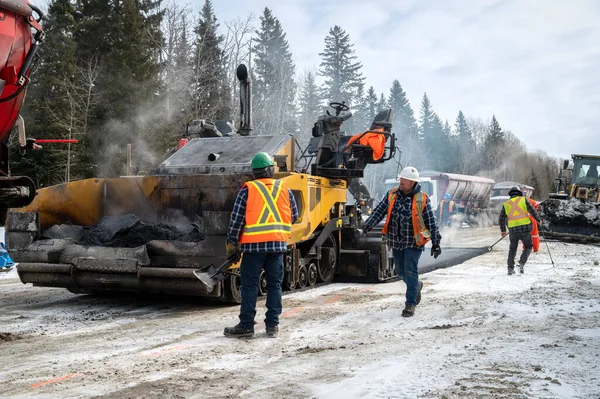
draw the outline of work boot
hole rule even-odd
[[[524,274],[524,265],[519,262],[518,265],[519,270],[520,274]]]
[[[508,267],[508,275],[510,275],[514,274],[515,270],[514,272],[514,267]]]
[[[273,338],[277,338],[278,334],[278,326],[275,326],[271,327],[267,326],[266,329],[266,333],[268,337]]]
[[[416,307],[416,305],[409,305],[407,304],[402,312],[402,316],[405,317],[411,317],[414,315]]]
[[[252,338],[254,335],[254,329],[252,328],[250,329],[242,327],[240,324],[235,325],[237,326],[231,327],[226,327],[224,330],[224,335],[228,337],[241,338]]]
[[[424,282],[420,281],[418,283],[418,293],[416,299],[417,306],[421,301],[421,291],[423,287],[423,283]]]

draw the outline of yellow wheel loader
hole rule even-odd
[[[367,237],[361,231],[363,221],[360,204],[347,204],[347,189],[352,186],[360,187],[354,198],[365,199],[364,185],[352,184],[362,177],[365,165],[392,160],[396,149],[394,135],[391,131],[391,110],[383,110],[376,116],[371,128],[360,135],[382,135],[385,140],[384,155],[375,160],[372,148],[341,133],[341,126],[351,115],[345,103],[332,103],[333,111],[328,111],[315,122],[309,146],[302,151],[292,135],[265,136],[252,134],[251,103],[251,84],[247,68],[241,64],[238,71],[242,107],[240,129],[236,132],[221,133],[212,123],[210,129],[200,130],[196,138],[191,138],[149,175],[86,179],[41,189],[31,205],[9,212],[6,239],[11,256],[18,264],[18,273],[22,282],[40,286],[63,287],[75,293],[115,290],[205,296],[232,302],[240,302],[239,264],[225,266],[215,274],[216,266],[225,264],[225,244],[230,216],[236,196],[245,181],[252,179],[251,159],[258,151],[272,154],[276,164],[275,177],[284,180],[293,193],[299,208],[299,220],[293,225],[285,260],[284,288],[288,290],[314,285],[318,282],[330,283],[336,275],[357,277],[374,281],[384,281],[395,277],[391,255],[380,231],[371,231]],[[196,276],[204,272],[215,278],[207,284]]]
[[[572,161],[565,160],[559,176],[556,180],[558,189],[556,193],[551,193],[549,199],[540,203],[540,212],[543,219],[542,235],[567,241],[587,243],[600,243],[600,156],[590,155],[572,154]]]

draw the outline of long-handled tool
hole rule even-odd
[[[555,265],[554,263],[550,252],[548,243],[543,234],[542,230],[540,229],[539,231],[546,244],[547,249],[549,256],[551,260],[552,266],[555,267]]]
[[[233,259],[228,259],[216,269],[212,264],[206,271],[194,270],[194,275],[204,284],[205,284],[209,291],[212,291],[214,285],[223,280],[227,277],[223,272],[235,263]]]
[[[493,247],[501,241],[507,236],[508,236],[508,234],[502,237],[493,244],[487,248],[488,252],[492,250]]]

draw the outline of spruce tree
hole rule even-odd
[[[398,80],[394,80],[390,89],[390,94],[388,100],[388,104],[393,110],[393,131],[396,135],[398,142],[398,146],[402,152],[405,160],[408,165],[413,165],[413,156],[417,155],[416,147],[417,145],[418,129],[414,113],[405,93],[402,88]]]
[[[357,59],[354,50],[354,44],[350,42],[350,37],[342,28],[337,25],[330,29],[328,36],[325,39],[325,48],[323,52],[319,53],[322,59],[320,73],[325,79],[324,88],[324,97],[327,102],[340,102],[344,101],[351,106],[356,99],[357,91],[361,84],[364,84],[364,78],[361,73],[362,65]]]
[[[40,55],[43,61],[31,77],[33,82],[28,86],[28,92],[21,111],[26,123],[27,137],[38,138],[66,139],[69,134],[69,124],[74,104],[70,100],[68,90],[77,70],[77,47],[72,35],[77,29],[73,5],[69,0],[54,0],[49,5],[43,25],[46,35],[45,43],[40,49]],[[36,151],[22,156],[18,150],[18,141],[14,140],[11,156],[11,169],[13,175],[25,175],[31,177],[38,187],[64,182],[68,155],[63,144],[45,144],[42,151]],[[82,142],[79,148],[86,148]]]
[[[367,116],[367,120],[373,121],[377,113],[379,112],[378,107],[378,98],[373,86],[370,86],[367,92],[364,103],[365,103],[366,107]]]
[[[298,140],[303,147],[307,145],[309,140],[310,140],[312,127],[317,120],[318,116],[322,114],[322,104],[319,89],[316,83],[314,72],[307,72],[305,75],[304,81],[300,91],[299,102],[300,110],[299,129]]]
[[[434,112],[429,99],[425,93],[422,100],[420,113],[421,117],[420,123],[424,157],[423,164],[429,169],[439,170],[445,168],[445,157],[444,155],[447,150],[447,144],[444,139],[443,129],[443,125],[438,115]]]
[[[295,67],[286,37],[280,22],[272,13],[269,8],[265,8],[260,18],[260,29],[256,31],[256,36],[253,49],[255,55],[253,72],[254,80],[253,87],[255,114],[255,129],[258,134],[270,135],[296,133],[298,127],[295,119],[296,111],[295,97],[296,87],[294,78],[295,72]]]
[[[488,134],[485,140],[484,147],[484,152],[488,170],[493,170],[501,166],[503,154],[505,149],[505,134],[495,116],[494,114],[488,130]]]
[[[194,30],[195,37],[193,47],[193,72],[194,78],[193,93],[194,101],[193,114],[194,118],[211,120],[226,119],[231,115],[229,108],[231,94],[227,82],[225,70],[226,56],[221,47],[224,39],[218,32],[219,25],[213,8],[211,0],[206,0],[200,13],[198,22]]]

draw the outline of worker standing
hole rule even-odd
[[[528,199],[524,197],[520,188],[515,186],[508,193],[511,198],[504,203],[503,211],[500,212],[499,221],[502,237],[506,237],[506,226],[508,225],[510,240],[510,244],[507,263],[508,271],[508,275],[514,274],[515,259],[519,241],[522,241],[524,248],[518,263],[520,274],[524,273],[524,267],[533,248],[532,237],[532,224],[530,214],[540,225],[540,220],[537,212],[535,208]]]
[[[287,242],[290,236],[291,226],[298,218],[298,209],[292,193],[282,180],[274,179],[274,163],[270,155],[261,151],[253,157],[251,164],[255,180],[246,182],[238,194],[234,206],[228,230],[226,253],[227,258],[237,261],[243,253],[240,269],[241,285],[241,294],[240,321],[236,326],[224,328],[224,335],[230,337],[252,337],[254,333],[254,322],[261,270],[264,268],[267,285],[266,305],[267,309],[265,320],[267,336],[274,338],[278,335],[279,317],[282,311],[282,284],[284,276],[284,255],[287,250]]]
[[[451,225],[452,217],[456,212],[455,205],[454,201],[451,199],[451,195],[449,193],[445,193],[443,198],[440,202],[438,206],[437,212],[437,216],[441,226],[446,227]]]
[[[418,262],[427,242],[432,241],[431,255],[437,258],[441,253],[440,243],[441,237],[436,224],[429,197],[421,191],[419,173],[415,167],[406,167],[401,171],[399,186],[391,189],[374,210],[362,227],[365,234],[386,216],[386,220],[382,233],[388,235],[388,242],[391,246],[397,275],[406,283],[406,301],[402,316],[409,317],[414,315],[416,307],[420,302],[423,283],[419,281]]]

